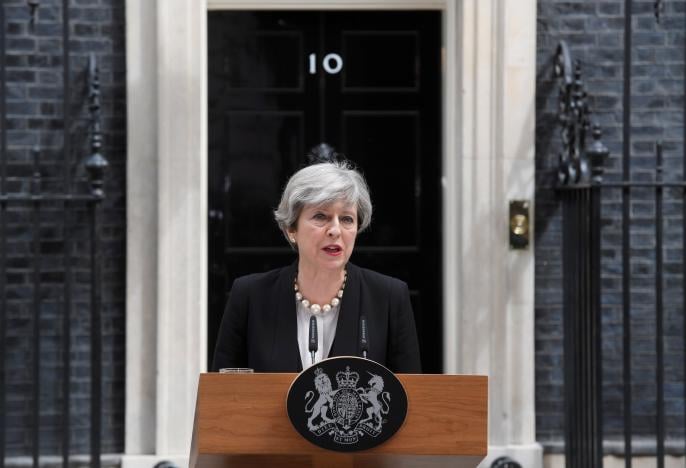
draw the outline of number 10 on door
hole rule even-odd
[[[342,57],[338,54],[334,53],[330,53],[325,55],[321,62],[321,65],[325,72],[329,74],[337,74],[342,70],[343,66],[343,61]],[[309,63],[309,74],[317,74],[317,53],[312,53],[308,55]]]

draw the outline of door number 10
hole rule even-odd
[[[331,74],[337,74],[342,70],[343,66],[343,60],[341,56],[335,53],[330,53],[325,55],[321,62],[322,67],[326,73]],[[316,74],[317,68],[317,58],[315,53],[311,53],[309,56],[309,74]]]

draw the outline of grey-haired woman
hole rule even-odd
[[[353,251],[357,234],[365,229],[371,221],[372,207],[366,182],[359,172],[342,162],[315,164],[301,169],[289,179],[274,216],[282,232],[299,257],[292,265],[272,271],[245,276],[234,281],[219,332],[212,366],[214,370],[227,367],[248,367],[260,372],[296,372],[313,364],[309,341],[310,318],[315,317],[318,330],[318,343],[313,362],[333,356],[349,355],[360,356],[362,352],[360,341],[360,317],[365,316],[369,336],[367,356],[396,372],[417,373],[421,372],[417,337],[407,285],[402,281],[350,264],[349,259]]]

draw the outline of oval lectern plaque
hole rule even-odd
[[[371,360],[354,357],[334,357],[322,361],[301,372],[292,383],[288,393],[287,404],[288,415],[295,429],[304,437],[317,446],[332,450],[347,452],[369,449],[383,443],[396,433],[404,422],[407,412],[407,395],[401,383],[390,370]]]

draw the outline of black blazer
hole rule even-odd
[[[293,286],[297,266],[295,262],[288,267],[238,278],[234,282],[219,331],[212,368],[216,370],[227,367],[249,367],[258,372],[300,372],[302,367],[297,338],[297,317]],[[420,373],[421,369],[417,336],[407,285],[401,281],[348,263],[345,293],[342,299],[335,338],[328,356],[361,356],[359,341],[359,318],[362,311],[367,317],[369,340],[368,357],[396,372],[407,373]]]

